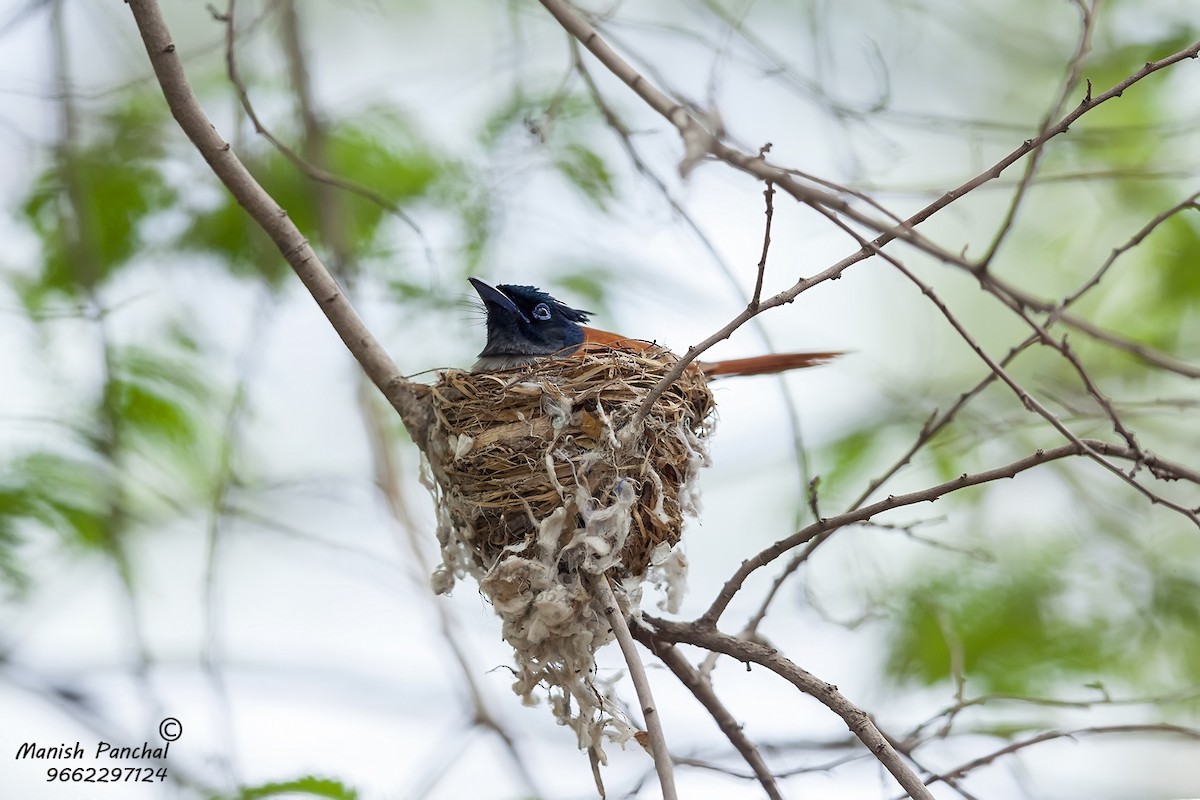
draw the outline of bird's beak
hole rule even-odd
[[[520,319],[528,320],[521,311],[506,294],[476,278],[472,277],[468,279],[486,306],[489,310],[493,307],[500,309],[507,314]]]

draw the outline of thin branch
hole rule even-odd
[[[649,749],[654,761],[664,800],[678,800],[674,780],[673,767],[662,726],[661,716],[654,700],[647,676],[622,608],[613,592],[607,575],[594,576],[591,581],[593,593],[602,606],[611,626],[629,669],[629,674],[635,688],[646,725],[649,741]]]
[[[1161,733],[1180,736],[1200,741],[1200,730],[1185,726],[1164,724],[1136,724],[1097,726],[1067,731],[1048,731],[1030,738],[1018,741],[987,755],[965,763],[955,768],[930,777],[926,781],[926,785],[961,777],[1002,757],[1044,742],[1064,738],[1075,738],[1083,736],[1131,733]]]
[[[1103,328],[1080,317],[1067,313],[1062,313],[1058,316],[1064,324],[1114,348],[1122,350],[1153,366],[1191,378],[1200,378],[1200,366],[1191,364],[1162,353],[1152,347],[1130,340]],[[1011,286],[1005,290],[1033,307],[1032,297]]]
[[[757,273],[755,286],[752,297],[748,305],[751,310],[757,309],[760,304],[765,272],[771,239],[771,230],[774,212],[773,199],[775,191],[772,183],[768,181],[764,190],[765,206],[765,220],[762,252],[757,267]],[[761,152],[766,153],[770,146],[768,143]]]
[[[1196,210],[1200,192],[1195,192],[1154,217],[1122,244],[1114,248],[1094,274],[1075,291],[1056,303],[1039,299],[992,274],[984,276],[985,284],[1008,296],[1014,302],[1039,312],[1047,313],[1046,327],[1059,321],[1113,347],[1124,350],[1157,367],[1192,378],[1200,378],[1200,368],[1173,358],[1144,345],[1130,341],[1068,312],[1068,308],[1098,284],[1121,256],[1138,246],[1160,226],[1173,216],[1188,210]]]
[[[235,741],[233,706],[222,666],[223,649],[220,633],[221,610],[219,606],[218,580],[221,547],[224,541],[225,525],[230,507],[229,496],[238,482],[234,461],[242,440],[243,425],[249,403],[251,381],[263,352],[262,339],[274,307],[275,294],[264,290],[253,318],[251,330],[237,359],[236,370],[237,379],[224,416],[207,514],[203,593],[203,634],[200,656],[200,663],[216,701],[217,721],[226,747],[217,758],[217,766],[225,775],[228,785],[235,786],[242,782],[230,747]]]
[[[1128,474],[1091,449],[1054,414],[1016,382],[1001,365],[991,358],[964,325],[932,289],[894,256],[875,248],[878,256],[898,270],[930,300],[963,340],[1018,397],[1027,410],[1037,413],[1066,439],[1083,448],[1084,454],[1132,487],[1153,503],[1161,504],[1176,511],[1200,527],[1200,518],[1194,510],[1178,504],[1150,490],[1134,478],[1132,471]],[[1062,353],[1082,377],[1086,389],[1109,414],[1117,431],[1135,454],[1135,465],[1141,463],[1143,453],[1133,436],[1122,424],[1106,398],[1095,386],[1079,361],[1067,350],[1066,345],[1055,342],[1044,329],[1029,317],[1024,310],[1008,301],[1008,305],[1032,327],[1042,343],[1050,346]],[[875,247],[825,208],[817,211],[866,247]],[[988,276],[981,276],[983,287],[988,287]]]
[[[912,753],[918,744],[910,741],[899,741],[881,729],[881,733],[896,750],[901,753],[919,769],[928,776],[936,775],[936,771],[924,767]],[[956,792],[965,800],[979,800],[975,796],[965,790],[956,778],[945,778],[944,782]]]
[[[850,504],[850,508],[857,508],[868,499],[883,485],[903,469],[922,448],[953,421],[965,406],[998,379],[998,374],[990,369],[985,376],[972,388],[962,393],[950,408],[940,414],[935,410],[924,423],[916,439],[906,452],[881,475],[873,480],[862,493]],[[1015,346],[998,363],[1005,368],[1023,351],[1037,342],[1039,337],[1032,335]]]
[[[721,254],[711,239],[688,211],[671,192],[666,183],[645,160],[635,145],[629,128],[605,99],[581,55],[578,39],[568,35],[573,65],[610,130],[614,133],[637,172],[647,179],[701,245],[734,292],[748,304],[734,270]],[[808,484],[809,465],[796,402],[785,378],[778,375],[777,380],[788,417],[793,449],[799,470],[799,483],[801,487]],[[770,335],[760,319],[753,318],[752,326],[765,346],[771,350],[775,349]]]
[[[1165,221],[1184,210],[1195,208],[1200,192],[1196,192],[1153,218],[1122,244],[1114,248],[1099,269],[1078,289],[1056,304],[1038,300],[1001,281],[991,274],[987,277],[1002,290],[1023,304],[1049,314],[1044,324],[1047,328],[1059,320],[1070,326],[1079,328],[1081,323],[1089,329],[1084,331],[1095,338],[1107,333],[1066,313],[1066,309],[1097,284],[1121,256],[1139,245]],[[972,388],[960,395],[953,405],[940,415],[935,411],[924,424],[913,444],[887,471],[872,481],[858,498],[850,504],[851,508],[857,507],[867,500],[872,494],[908,464],[919,450],[950,423],[964,407],[997,379],[997,373],[990,371]],[[1200,369],[1177,361],[1138,344],[1140,351],[1135,354],[1147,361],[1165,369],[1192,377],[1200,377]],[[999,363],[1005,368],[1023,351],[1040,340],[1036,333],[1014,346]],[[1114,346],[1122,346],[1114,339],[1100,339]]]
[[[833,685],[819,679],[801,668],[771,647],[731,636],[703,623],[679,623],[646,616],[645,620],[651,629],[638,629],[635,635],[643,641],[656,640],[673,643],[687,643],[727,655],[746,663],[757,663],[769,669],[840,716],[851,731],[909,794],[915,800],[934,800],[927,788],[877,728],[867,713],[850,702]]]
[[[1074,292],[1061,300],[1051,312],[1047,325],[1063,316],[1063,311],[1100,283],[1103,278],[1119,258],[1127,252],[1137,247],[1161,225],[1176,215],[1188,210],[1200,211],[1197,202],[1200,198],[1200,190],[1191,194],[1173,206],[1155,216],[1121,245],[1115,247],[1094,274]]]
[[[705,624],[714,625],[750,574],[792,549],[821,535],[845,526],[870,519],[876,515],[892,509],[925,502],[933,502],[946,495],[964,488],[1015,476],[1036,466],[1063,458],[1081,455],[1088,451],[1132,461],[1139,459],[1139,454],[1124,446],[1097,440],[1083,439],[1078,443],[1070,442],[1055,448],[1037,450],[1032,454],[1003,466],[971,474],[965,473],[956,479],[910,493],[890,496],[873,504],[865,505],[840,515],[820,520],[779,541],[743,562],[722,588],[710,606],[697,621]],[[1147,454],[1145,462],[1161,480],[1183,480],[1200,485],[1200,473],[1188,467]]]
[[[371,454],[372,468],[376,486],[384,500],[393,523],[391,527],[399,554],[414,584],[428,601],[426,605],[437,620],[437,625],[456,666],[470,702],[473,723],[494,733],[503,744],[517,772],[533,795],[540,795],[536,772],[530,768],[518,745],[518,740],[508,728],[503,718],[492,711],[484,686],[479,679],[481,671],[466,642],[464,634],[449,605],[430,594],[428,579],[432,569],[423,547],[428,538],[427,533],[416,521],[403,492],[404,481],[393,438],[388,432],[389,419],[374,398],[365,377],[359,382],[358,403]]]
[[[1102,696],[1092,700],[1075,700],[1004,693],[991,693],[967,699],[961,699],[940,711],[936,715],[917,725],[906,738],[910,740],[917,740],[924,731],[939,720],[945,720],[939,732],[949,730],[957,716],[967,709],[1000,703],[1013,703],[1045,707],[1088,710],[1099,707],[1153,706],[1186,702],[1200,697],[1200,686],[1194,686],[1184,690],[1168,693],[1139,697],[1112,698],[1101,685]]]
[[[129,448],[126,421],[114,400],[113,391],[119,381],[116,347],[100,291],[105,271],[105,257],[101,255],[99,220],[90,194],[95,188],[87,185],[85,164],[81,159],[79,138],[82,126],[76,100],[70,90],[72,81],[71,50],[66,27],[65,0],[49,0],[52,66],[57,87],[60,131],[55,147],[54,173],[63,186],[63,197],[56,210],[65,248],[97,336],[102,390],[93,408],[98,430],[87,436],[90,448],[103,465],[106,479],[100,488],[104,497],[99,529],[102,548],[123,587],[119,597],[133,660],[131,672],[147,711],[147,720],[162,717],[163,702],[151,677],[154,660],[139,603],[133,562],[130,556],[128,537],[133,516],[123,483],[130,480],[121,457]]]
[[[399,550],[400,559],[437,621],[443,638],[460,673],[470,706],[471,723],[495,734],[503,744],[517,772],[533,794],[538,794],[537,784],[517,746],[516,739],[488,706],[483,686],[478,681],[479,670],[473,662],[468,648],[461,640],[461,633],[448,605],[437,601],[429,591],[428,576],[432,570],[422,546],[422,531],[413,518],[404,495],[402,475],[384,411],[376,402],[365,376],[360,376],[357,395],[358,407],[368,441],[376,486],[383,499],[394,524],[390,527]],[[316,170],[324,171],[328,165],[328,130],[316,108],[295,0],[282,0],[280,34],[303,133],[302,147],[306,161]],[[346,233],[347,211],[343,195],[336,192],[330,182],[315,181],[312,185],[317,229],[330,250],[336,271],[348,282],[348,294],[354,295],[353,277],[358,273],[356,252]],[[238,82],[233,60],[234,42],[228,39],[227,55],[232,81]],[[249,116],[254,114],[243,89],[243,106]],[[231,0],[227,22],[232,36],[233,4]]]
[[[1041,136],[1045,136],[1051,129],[1055,118],[1061,114],[1070,94],[1078,83],[1083,63],[1091,49],[1091,40],[1095,25],[1097,0],[1092,0],[1090,6],[1079,0],[1073,0],[1081,13],[1081,29],[1075,52],[1069,62],[1067,71],[1058,94],[1043,118],[1038,129]],[[1040,146],[1031,152],[1006,213],[987,251],[977,263],[977,270],[981,273],[986,272],[1004,240],[1012,229],[1018,212],[1031,186],[1045,149]],[[1084,103],[1091,98],[1091,82]]]
[[[720,729],[750,767],[763,789],[771,800],[782,800],[783,796],[771,771],[767,766],[755,744],[747,737],[743,729],[717,695],[708,677],[693,667],[677,647],[652,639],[642,641],[676,676],[680,681],[708,711]]]

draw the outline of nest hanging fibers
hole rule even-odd
[[[595,650],[612,638],[605,616],[587,590],[589,576],[608,574],[618,593],[636,610],[644,578],[668,584],[668,600],[673,602],[682,582],[685,561],[672,547],[680,540],[683,513],[697,510],[694,483],[699,468],[707,463],[706,438],[711,429],[714,401],[702,374],[690,369],[655,402],[639,431],[625,427],[650,391],[676,362],[676,357],[658,347],[637,353],[606,348],[561,359],[545,359],[526,367],[483,373],[445,371],[429,395],[434,413],[428,452],[434,477],[443,563],[433,575],[434,589],[445,594],[461,576],[472,575],[504,621],[503,636],[514,647],[518,664],[516,690],[531,703],[535,686],[546,685],[557,717],[577,730],[580,747],[599,747],[599,734],[607,727],[621,742],[633,731],[593,684]]]

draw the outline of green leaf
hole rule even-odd
[[[43,259],[39,273],[16,282],[19,294],[28,309],[37,310],[56,295],[75,299],[98,287],[142,251],[141,225],[153,214],[171,208],[178,198],[163,176],[159,161],[162,154],[162,125],[166,117],[135,97],[131,102],[104,115],[99,135],[69,151],[58,150],[56,161],[34,180],[28,193],[19,203],[19,214],[41,241]]]
[[[1183,215],[1176,215],[1164,223],[1153,241],[1158,269],[1154,271],[1157,281],[1156,302],[1170,306],[1179,311],[1192,310],[1200,303],[1200,228],[1198,215],[1193,211]]]
[[[187,338],[167,337],[174,347],[155,350],[138,346],[125,347],[113,353],[113,368],[105,393],[106,411],[113,425],[122,430],[118,440],[128,447],[160,446],[177,458],[182,473],[190,472],[201,449],[201,412],[212,404],[212,391],[200,377],[202,368],[192,356]],[[133,442],[124,442],[130,436]]]
[[[841,487],[845,482],[858,476],[870,458],[876,451],[879,440],[883,432],[880,427],[872,426],[867,428],[852,431],[825,447],[818,463],[826,466],[821,467],[820,475],[822,483],[830,489]]]
[[[582,144],[573,143],[568,145],[554,158],[554,164],[563,176],[600,210],[607,210],[609,201],[615,198],[616,192],[612,175],[603,159],[596,153]]]
[[[191,211],[189,224],[176,241],[176,248],[216,256],[234,276],[260,278],[272,287],[279,287],[290,273],[290,269],[272,241],[241,207],[222,188],[220,197],[215,205],[208,209]]]
[[[617,285],[618,271],[610,265],[599,262],[586,262],[584,263],[566,264],[567,271],[559,272],[554,275],[554,285],[561,288],[564,297],[571,297],[573,303],[585,303],[588,310],[597,313],[608,308],[611,300],[612,286]]]
[[[2,480],[4,501],[0,513],[10,527],[19,519],[33,520],[56,531],[70,542],[91,548],[107,546],[108,540],[108,501],[113,489],[112,483],[97,464],[47,452],[39,452],[22,457],[9,465],[9,474]]]
[[[20,566],[15,552],[22,542],[18,532],[18,523],[28,515],[29,507],[28,500],[22,490],[0,485],[0,581],[6,584],[13,594],[19,596],[27,592],[30,584],[28,576]]]
[[[332,220],[356,256],[370,252],[386,222],[407,226],[386,203],[403,210],[413,202],[433,195],[435,186],[452,172],[452,166],[395,114],[377,111],[355,118],[354,123],[335,126],[326,139],[327,173],[345,184],[360,187],[362,193],[339,185],[326,186],[276,149],[261,146],[253,153],[242,154],[248,168],[318,250],[331,244],[322,238],[325,220],[318,214],[318,196],[327,190],[336,193],[343,213]],[[214,206],[193,211],[191,223],[180,238],[179,246],[218,257],[236,275],[263,278],[278,287],[289,273],[288,267],[272,241],[224,189]],[[377,195],[383,202],[363,196],[363,192]],[[303,148],[299,143],[293,148],[299,153]]]
[[[272,782],[241,788],[235,795],[214,795],[212,800],[254,800],[298,794],[330,800],[357,800],[358,792],[340,781],[312,776],[307,776],[297,779],[280,782]]]
[[[468,171],[459,166],[448,171],[438,190],[438,200],[452,210],[457,219],[460,230],[461,243],[460,248],[464,274],[469,275],[478,272],[486,257],[499,224],[494,198],[481,189],[475,177]]]
[[[156,438],[175,445],[191,445],[195,440],[195,427],[183,406],[157,390],[153,386],[114,379],[110,384],[110,395],[112,411],[122,420],[128,429],[148,437]]]
[[[976,694],[990,691],[1032,694],[1051,688],[1063,680],[1092,680],[1117,673],[1128,673],[1121,661],[1130,644],[1120,616],[1124,608],[1096,607],[1082,613],[1074,606],[1067,576],[1079,573],[1068,548],[1048,547],[1039,552],[1024,552],[992,563],[958,562],[950,570],[925,573],[901,593],[900,608],[890,621],[887,672],[894,681],[930,684],[951,680],[952,646],[961,652],[964,676]]]
[[[21,207],[21,214],[41,241],[43,257],[41,274],[22,281],[18,288],[27,307],[37,310],[54,295],[78,297],[99,286],[140,252],[142,242],[138,226],[151,213],[167,208],[174,201],[174,192],[166,185],[158,168],[142,163],[113,161],[111,153],[98,150],[81,154],[59,170],[50,170],[40,175]],[[68,191],[67,179],[79,188]]]

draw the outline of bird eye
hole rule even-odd
[[[532,312],[533,317],[538,320],[549,320],[551,317],[551,313],[550,309],[546,303],[539,303],[534,308]]]

